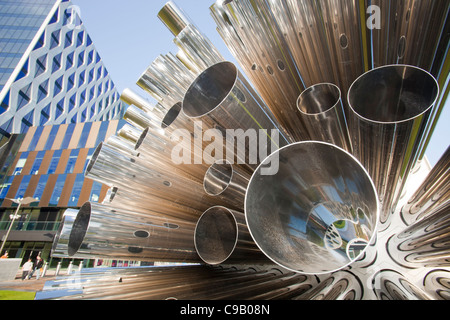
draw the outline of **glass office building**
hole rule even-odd
[[[8,199],[32,197],[40,200],[19,209],[20,218],[15,221],[5,249],[9,251],[9,256],[26,258],[31,254],[41,252],[44,260],[48,261],[54,235],[58,229],[64,213],[67,208],[80,208],[86,201],[102,202],[109,188],[105,185],[84,177],[85,169],[96,147],[128,123],[124,120],[113,120],[109,121],[31,127],[26,134],[14,135],[14,142],[9,143],[16,151],[11,152],[11,161],[3,166],[2,173],[6,178],[0,186],[0,239],[5,234],[11,221],[10,216],[14,214],[18,206]]]
[[[119,119],[124,105],[105,66],[77,12],[77,7],[65,0],[0,0],[0,147],[12,133],[26,133],[30,127],[57,124],[69,124]]]

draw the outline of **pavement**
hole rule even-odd
[[[21,277],[22,273],[21,270],[16,275],[15,280],[5,281],[0,281],[0,290],[16,291],[35,292],[41,291],[45,285],[46,281],[53,280],[55,279],[55,270],[47,270],[45,277],[41,277],[37,281],[35,275],[30,279],[22,280]]]

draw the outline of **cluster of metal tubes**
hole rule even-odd
[[[412,0],[406,2],[339,0],[219,0],[209,8],[220,35],[245,74],[233,63],[225,60],[214,46],[171,0],[157,15],[172,33],[179,52],[158,56],[138,79],[136,84],[157,101],[153,104],[130,89],[123,90],[121,99],[129,105],[123,118],[129,123],[97,147],[86,169],[86,177],[111,187],[102,203],[87,203],[79,210],[69,209],[55,238],[52,253],[54,257],[93,258],[190,263],[209,265],[125,270],[85,277],[82,287],[71,299],[363,299],[365,289],[357,275],[351,272],[352,266],[376,264],[377,256],[373,252],[379,232],[389,231],[395,213],[400,215],[404,227],[390,238],[385,246],[393,263],[406,268],[449,268],[449,149],[399,213],[398,205],[414,168],[424,160],[424,152],[448,95],[448,36],[450,3],[444,1]],[[372,278],[377,284],[372,293],[379,299],[428,299],[432,297],[448,298],[448,276],[429,276],[428,287],[418,289],[401,273],[384,268]],[[437,282],[445,289],[435,289]]]

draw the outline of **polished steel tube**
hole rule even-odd
[[[225,160],[219,160],[209,167],[204,176],[203,185],[206,193],[211,196],[218,197],[225,201],[230,208],[237,208],[237,210],[244,211],[244,206],[245,194],[251,175],[241,168],[239,166],[230,164]]]
[[[131,89],[129,88],[125,88],[120,97],[120,99],[124,102],[129,105],[134,105],[142,110],[146,112],[150,112],[154,109],[154,105],[152,104],[144,98],[142,97]]]
[[[118,131],[116,135],[119,137],[132,143],[136,143],[137,140],[140,136],[143,130],[136,127],[131,124],[127,123],[119,130]]]
[[[191,23],[191,20],[187,16],[173,1],[169,1],[162,7],[158,13],[158,17],[164,24],[174,36],[178,35],[185,27]]]
[[[381,218],[382,228],[387,228],[390,223],[392,213],[395,209],[409,174],[417,159],[417,153],[419,144],[432,108],[438,96],[439,88],[437,83],[431,74],[414,66],[400,65],[390,65],[371,70],[358,78],[352,85],[349,91],[348,100],[351,111],[348,121],[350,135],[352,139],[353,154],[363,165],[367,169],[375,184],[382,204]]]
[[[104,205],[87,202],[82,206],[73,224],[68,243],[68,255],[75,258],[79,254],[88,254],[94,257],[110,257],[128,260],[191,262],[200,262],[194,247],[193,239],[195,224],[177,219],[170,219],[124,210],[119,210]]]
[[[349,265],[363,254],[371,240],[375,236],[379,217],[379,204],[376,190],[367,172],[351,154],[336,146],[323,142],[310,141],[292,144],[271,154],[254,173],[247,189],[245,201],[245,215],[249,230],[258,247],[273,261],[287,269],[307,274],[321,274],[339,270]],[[272,161],[274,157],[281,159],[278,174],[262,176],[260,170],[266,161]]]
[[[127,121],[128,123],[141,130],[143,130],[152,124],[154,121],[151,116],[151,114],[146,112],[139,108],[133,105],[129,105],[131,106],[128,106],[124,114],[123,119]]]
[[[329,83],[319,83],[308,88],[300,95],[297,102],[297,106],[300,111],[300,114],[312,140],[328,142],[348,151],[352,152],[351,144],[346,121],[345,114],[341,98],[341,91],[336,85]]]
[[[256,166],[259,159],[250,159],[248,148],[254,147],[258,150],[252,154],[262,160],[261,155],[268,156],[270,148],[277,148],[287,145],[290,141],[286,136],[282,127],[277,123],[269,109],[257,95],[233,63],[229,62],[221,62],[210,67],[200,74],[188,90],[184,98],[182,110],[184,114],[193,120],[201,121],[204,129],[216,129],[228,135],[229,130],[234,130],[234,138],[240,141],[245,140],[248,135],[247,149],[244,156],[238,159],[238,163]],[[233,163],[237,162],[227,156],[227,160]],[[273,140],[273,134],[277,135],[278,141]]]
[[[85,172],[86,177],[104,184],[132,190],[135,192],[139,192],[144,196],[158,197],[170,201],[202,211],[214,205],[221,204],[220,199],[213,198],[204,193],[202,180],[196,181],[187,177],[178,175],[177,168],[170,163],[163,164],[157,163],[151,163],[148,159],[144,162],[133,156],[113,147],[101,143],[94,152]]]
[[[212,265],[216,265],[225,263],[230,264],[268,264],[270,262],[260,251],[254,243],[245,224],[245,218],[243,213],[228,209],[224,207],[216,206],[205,211],[198,221],[195,229],[194,240],[196,250],[200,258],[206,263]]]
[[[402,220],[408,225],[410,225],[415,222],[428,216],[444,203],[450,201],[450,147],[449,147],[429,173],[417,190],[403,207],[401,213]]]
[[[64,212],[61,224],[54,238],[50,255],[55,258],[64,258],[68,257],[68,242],[73,223],[79,210],[77,209],[68,209]]]
[[[391,258],[400,265],[410,268],[433,267],[450,267],[450,241],[449,237],[450,225],[450,200],[435,209],[429,216],[418,221],[408,227],[390,238],[387,244],[388,252]]]
[[[296,101],[299,95],[305,87],[299,75],[291,54],[283,35],[273,19],[271,11],[263,1],[257,3],[249,0],[236,0],[232,1],[218,1],[210,7],[212,15],[218,26],[218,31],[243,70],[273,114],[275,118],[285,129],[291,142],[309,139],[296,107]]]
[[[202,34],[193,24],[189,24],[174,38],[174,42],[177,47],[184,52],[185,56],[197,66],[198,70],[206,70],[208,67],[225,60],[221,54],[208,38]]]
[[[405,276],[400,273],[396,271],[387,269],[383,269],[376,274],[373,279],[373,290],[379,300],[432,300],[425,291],[419,288],[409,281]]]

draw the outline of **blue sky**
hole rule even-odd
[[[177,49],[173,41],[173,36],[156,15],[169,0],[72,0],[73,4],[79,6],[82,20],[86,27],[110,74],[120,93],[126,88],[130,88],[152,101],[151,97],[137,86],[136,82],[140,76],[158,55],[170,52],[176,53]],[[216,0],[173,0],[181,8],[202,33],[206,35],[228,61],[237,62],[229,52],[217,32],[215,23],[210,14],[209,8]],[[427,156],[432,166],[436,163],[450,144],[450,102],[448,102],[440,119],[432,140],[427,150]]]

